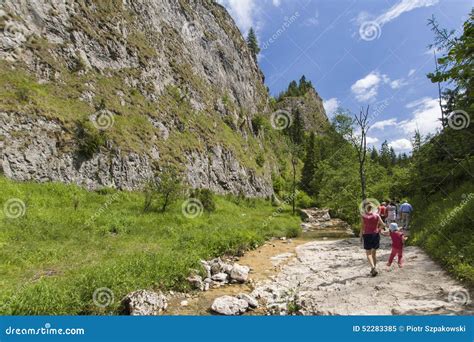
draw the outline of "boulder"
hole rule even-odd
[[[226,315],[230,316],[235,315],[239,315],[247,311],[249,305],[247,301],[232,296],[224,295],[226,296],[219,297],[215,299],[211,307],[212,311],[222,315]]]
[[[202,277],[198,275],[193,275],[187,278],[187,279],[191,286],[196,289],[202,290],[204,287],[202,279]]]
[[[241,293],[239,294],[238,294],[237,298],[244,300],[248,303],[249,307],[253,308],[257,308],[258,306],[259,305],[257,300],[253,297],[245,293]]]
[[[247,281],[250,269],[248,268],[250,267],[240,265],[238,264],[234,264],[230,274],[231,279],[235,280],[239,282],[243,282]]]
[[[215,281],[222,282],[226,282],[228,279],[228,274],[224,273],[218,273],[214,275],[213,275],[211,279]]]
[[[151,291],[145,290],[139,290],[128,294],[128,295],[123,298],[122,303],[124,310],[126,314],[135,316],[158,315],[167,308],[167,300],[165,296],[160,292],[159,293]]]

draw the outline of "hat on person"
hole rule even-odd
[[[394,223],[390,223],[389,227],[390,231],[397,231],[399,228],[397,224],[398,223],[392,222]]]

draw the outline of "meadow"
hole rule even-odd
[[[129,292],[140,289],[190,291],[186,278],[193,269],[202,272],[200,260],[227,254],[240,254],[261,244],[270,237],[298,236],[300,218],[292,215],[289,206],[274,216],[278,209],[262,198],[249,200],[231,196],[215,196],[216,210],[193,218],[183,214],[182,205],[184,198],[177,201],[164,213],[157,210],[144,212],[144,195],[139,192],[127,192],[108,189],[88,191],[76,186],[54,183],[15,182],[0,176],[0,203],[2,207],[0,214],[0,314],[29,315],[51,314],[56,315],[73,314],[119,314],[121,299]],[[100,288],[109,288],[113,294],[114,302],[106,308],[94,305],[93,292]]]

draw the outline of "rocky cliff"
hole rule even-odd
[[[290,112],[296,108],[300,111],[305,130],[309,131],[313,131],[320,134],[325,132],[329,125],[329,121],[323,106],[323,100],[313,88],[310,88],[303,96],[283,96],[276,105],[278,109]]]
[[[8,177],[20,180],[57,181],[78,184],[93,189],[106,186],[124,189],[137,189],[158,170],[169,165],[178,166],[191,187],[205,187],[219,193],[244,193],[250,196],[267,196],[273,192],[271,177],[277,170],[278,151],[252,129],[252,118],[261,113],[269,113],[268,96],[261,73],[236,25],[223,7],[211,0],[35,0],[4,0],[0,6],[0,169]]]

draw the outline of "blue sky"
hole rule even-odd
[[[410,139],[417,128],[424,135],[435,132],[440,126],[438,119],[440,114],[437,96],[437,86],[426,79],[426,74],[434,69],[433,53],[428,47],[434,37],[427,24],[427,19],[434,15],[442,26],[450,29],[461,30],[474,1],[466,0],[262,0],[219,0],[229,11],[244,35],[250,27],[255,27],[262,50],[258,61],[265,75],[267,85],[274,96],[284,89],[292,79],[298,80],[303,73],[311,81],[322,98],[329,117],[338,106],[358,113],[361,106],[370,104],[372,111],[372,127],[369,133],[369,142],[378,146],[386,139],[398,152],[411,151]]]

